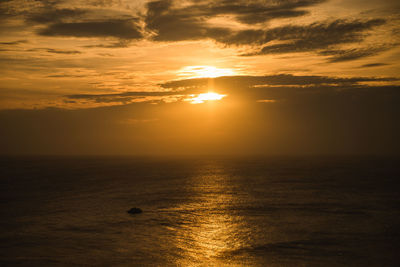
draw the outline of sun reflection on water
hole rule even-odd
[[[215,166],[209,166],[213,173],[202,173],[197,176],[193,177],[188,185],[193,194],[191,201],[180,207],[183,210],[190,210],[190,215],[186,214],[182,214],[186,225],[181,233],[177,233],[177,245],[182,252],[182,257],[177,263],[177,265],[184,266],[196,265],[200,264],[206,266],[218,266],[225,265],[230,260],[223,256],[225,252],[237,249],[243,246],[241,239],[237,238],[237,233],[246,229],[243,225],[240,217],[232,213],[232,208],[237,200],[234,195],[232,186],[229,181],[229,177],[221,171],[222,169]],[[217,174],[213,172],[217,170]]]

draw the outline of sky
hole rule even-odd
[[[0,154],[47,154],[134,155],[261,154],[265,155],[318,154],[398,154],[399,149],[400,51],[400,2],[393,0],[230,0],[210,1],[173,0],[163,1],[127,0],[0,0]]]

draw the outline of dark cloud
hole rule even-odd
[[[185,40],[202,39],[220,35],[226,35],[230,30],[222,28],[210,27],[206,25],[204,16],[198,16],[194,14],[194,11],[188,10],[172,9],[172,1],[157,1],[148,3],[147,8],[148,8],[145,20],[147,29],[156,33],[153,40],[162,41],[176,41]],[[202,12],[202,11],[196,9],[196,12]]]
[[[209,84],[213,84],[213,90],[218,93],[227,95],[229,99],[236,99],[235,102],[245,102],[266,104],[283,102],[288,103],[296,103],[303,104],[311,102],[316,106],[319,100],[323,103],[340,103],[344,101],[348,104],[352,101],[370,102],[379,99],[386,99],[383,101],[389,101],[391,97],[400,100],[400,86],[378,86],[368,85],[368,82],[386,82],[395,81],[399,80],[395,78],[364,77],[342,78],[337,77],[315,76],[273,75],[269,76],[240,76],[220,77],[212,79],[206,79],[204,78],[173,81],[160,85],[171,90],[180,90],[181,94],[203,93],[209,91]]]
[[[322,22],[305,25],[288,25],[267,29],[261,27],[237,31],[231,28],[211,26],[207,21],[209,18],[221,15],[231,15],[238,21],[245,24],[255,24],[276,18],[302,16],[308,12],[296,8],[311,6],[324,1],[315,1],[277,1],[272,4],[260,1],[220,1],[216,3],[206,2],[193,3],[184,7],[177,7],[174,1],[155,1],[148,3],[145,20],[147,29],[155,34],[153,39],[159,41],[174,41],[204,39],[208,38],[227,45],[248,45],[259,47],[258,51],[244,54],[246,56],[300,52],[317,52],[327,55],[332,55],[330,61],[335,62],[355,59],[379,53],[384,50],[375,48],[355,51],[334,49],[337,45],[352,43],[359,43],[363,41],[368,31],[378,26],[385,24],[385,19],[372,19],[364,21],[358,20],[337,20],[330,22]]]
[[[135,92],[128,92],[112,94],[84,94],[66,95],[65,97],[70,100],[83,100],[98,103],[121,103],[125,104],[130,103],[135,100],[141,99],[145,100],[147,98],[148,101],[156,100],[160,100],[164,97],[177,95],[179,93],[171,91],[169,92],[164,91],[152,92],[139,91]]]
[[[330,62],[342,62],[346,61],[355,60],[361,58],[377,55],[378,54],[389,49],[389,47],[385,46],[380,46],[382,47],[359,48],[350,49],[344,50],[329,50],[320,52],[321,55],[327,55],[332,56],[327,60]]]
[[[143,38],[139,24],[139,19],[128,14],[118,12],[110,10],[95,9],[68,8],[58,9],[51,6],[39,10],[28,15],[26,19],[27,23],[32,23],[45,24],[46,26],[38,31],[38,35],[49,36],[63,36],[86,37],[112,37],[119,38],[119,41],[108,45],[93,45],[85,47],[101,47],[108,48],[127,47],[132,39],[138,39]],[[106,18],[104,14],[107,14]]]
[[[301,52],[315,52],[322,55],[328,55],[330,62],[352,60],[384,51],[376,48],[352,50],[345,50],[337,47],[342,44],[355,43],[361,43],[370,30],[385,23],[384,19],[356,20],[337,20],[329,22],[318,22],[307,25],[287,25],[268,29],[265,23],[273,19],[296,17],[302,16],[308,13],[307,8],[314,6],[327,0],[287,0],[265,1],[261,0],[247,1],[242,0],[200,1],[188,1],[184,3],[172,0],[149,1],[146,5],[146,13],[137,17],[126,11],[117,11],[108,8],[109,4],[104,1],[90,2],[88,6],[83,8],[62,7],[62,1],[40,1],[40,8],[35,8],[23,14],[27,24],[38,24],[44,26],[37,31],[38,35],[47,36],[100,37],[112,37],[121,41],[107,44],[96,44],[85,46],[89,48],[117,48],[128,47],[131,41],[145,38],[144,30],[150,33],[151,39],[158,41],[176,41],[210,39],[222,44],[238,46],[246,45],[252,48],[244,56]],[[235,21],[252,27],[251,29],[239,30],[230,27],[213,25],[208,20],[222,16],[226,16]]]
[[[129,45],[131,42],[131,40],[127,39],[121,39],[116,42],[113,42],[108,44],[104,44],[88,45],[82,47],[89,48],[124,48],[129,47]]]
[[[130,103],[135,100],[139,99],[143,99],[145,98],[144,96],[128,97],[125,96],[125,97],[114,95],[116,96],[98,97],[91,97],[81,98],[81,100],[84,99],[84,100],[96,103],[113,103],[126,104]]]
[[[13,1],[14,0],[0,0],[0,20],[6,20],[6,19],[15,15],[16,15],[16,13],[11,7],[11,3],[9,3]]]
[[[21,2],[12,6],[12,2],[4,6],[0,6],[0,16],[14,17],[24,21],[26,27],[34,26],[37,34],[44,36],[62,36],[85,37],[112,37],[122,39],[138,39],[143,38],[139,24],[139,18],[132,14],[132,10],[109,8],[99,8],[91,2],[87,3],[84,7],[67,7],[68,1],[59,0],[53,1],[38,1],[29,2],[25,9]],[[38,25],[43,25],[38,31]]]
[[[198,94],[206,92],[210,83],[214,85],[214,90],[219,93],[227,94],[231,98],[238,98],[242,101],[275,100],[289,100],[294,101],[298,99],[305,101],[315,97],[331,97],[357,95],[363,96],[366,93],[381,93],[384,95],[392,94],[400,88],[395,86],[384,87],[386,86],[375,87],[367,85],[368,82],[385,82],[396,81],[399,79],[393,78],[365,77],[341,78],[337,77],[315,76],[297,76],[286,74],[279,75],[259,76],[229,76],[214,78],[201,78],[172,81],[159,85],[170,91],[164,91],[148,92],[142,91],[107,94],[78,94],[65,96],[68,100],[79,101],[78,100],[99,103],[113,103],[126,104],[134,102],[138,100],[151,102],[158,101],[171,97],[178,101],[189,97],[194,94]],[[260,101],[263,103],[271,103],[271,101]]]
[[[298,52],[306,52],[329,48],[329,47],[341,44],[360,42],[365,38],[365,31],[384,24],[386,20],[380,19],[373,19],[366,21],[360,21],[356,20],[352,21],[344,20],[338,20],[328,23],[314,23],[310,25],[300,26],[291,25],[274,28],[266,31],[255,40],[256,43],[267,43],[271,41],[280,41],[281,43],[264,46],[260,51],[254,54],[274,54]],[[229,44],[236,44],[235,42],[238,38],[234,35],[225,40],[219,40]],[[248,32],[247,35],[254,35],[254,32]]]
[[[70,9],[66,8],[62,9],[56,9],[50,8],[52,9],[45,9],[40,12],[30,14],[26,17],[27,22],[31,22],[43,24],[50,23],[60,22],[64,20],[65,19],[74,19],[82,17],[87,13],[89,12],[89,10],[83,9]]]
[[[30,42],[27,40],[15,40],[17,41],[4,42],[0,42],[0,45],[17,45],[26,43]]]
[[[124,39],[138,39],[143,37],[140,31],[140,28],[137,23],[137,19],[112,19],[110,20],[98,21],[82,22],[62,23],[58,23],[52,24],[45,28],[38,31],[38,34],[44,36],[63,36],[86,37],[112,37]]]
[[[308,91],[315,91],[316,88],[327,90],[324,88],[333,88],[337,90],[345,88],[359,88],[365,82],[394,81],[398,79],[394,78],[364,77],[343,78],[322,76],[298,76],[287,74],[281,74],[279,75],[257,76],[228,76],[213,78],[199,78],[170,81],[160,85],[163,89],[167,89],[170,91],[152,91],[148,92],[144,91],[127,92],[110,94],[83,94],[65,95],[66,98],[72,100],[86,100],[101,103],[121,102],[128,103],[135,99],[150,97],[187,96],[193,94],[203,93],[207,88],[211,82],[215,87],[217,91],[232,95],[253,96],[260,99],[265,96],[265,92],[271,92],[271,90],[286,90],[301,93]]]
[[[320,76],[298,76],[287,74],[281,74],[279,75],[257,76],[229,76],[213,78],[207,78],[187,79],[168,82],[161,85],[163,88],[174,89],[174,90],[201,87],[205,87],[212,83],[217,88],[228,88],[234,86],[234,87],[247,88],[266,85],[273,86],[281,85],[300,86],[330,85],[333,86],[350,86],[357,85],[360,83],[382,81],[395,81],[399,79],[395,78],[364,77],[343,78]]]
[[[217,39],[221,36],[226,36],[231,34],[232,30],[227,28],[211,26],[207,23],[208,18],[224,15],[232,15],[237,20],[246,24],[252,24],[266,21],[277,18],[295,17],[305,15],[307,12],[303,10],[296,10],[297,8],[315,5],[323,0],[280,1],[272,3],[267,3],[263,1],[254,1],[249,3],[248,1],[205,1],[198,3],[194,2],[184,7],[178,7],[174,6],[174,1],[168,0],[163,1],[155,1],[147,3],[147,13],[145,19],[147,29],[155,33],[154,40],[161,41],[171,41],[190,40],[208,38]]]
[[[80,94],[68,95],[65,97],[72,99],[88,99],[100,97],[118,97],[147,96],[164,96],[176,94],[176,92],[156,91],[148,91],[150,92],[142,91],[130,91],[132,92],[128,92],[113,94]]]
[[[20,16],[27,18],[34,14],[37,14],[39,11],[39,9],[44,10],[56,9],[56,6],[65,1],[61,0],[48,1],[44,0],[23,1],[17,0],[4,0],[0,2],[0,20],[14,19]]]
[[[49,75],[46,77],[53,78],[87,78],[87,75],[81,75],[65,74],[57,74],[53,75]]]
[[[249,29],[235,32],[233,29],[210,26],[206,21],[211,17],[230,14],[243,23],[251,24],[264,21],[273,18],[304,15],[304,11],[298,12],[295,8],[314,5],[323,1],[278,1],[271,5],[264,2],[222,1],[215,3],[206,3],[194,4],[181,8],[174,7],[174,1],[154,1],[147,4],[148,10],[145,20],[148,29],[156,33],[154,40],[163,41],[173,41],[210,38],[228,45],[264,45],[272,41],[279,41],[283,43],[264,46],[257,54],[266,54],[310,51],[329,47],[338,44],[358,42],[362,41],[365,36],[364,32],[385,23],[383,19],[373,19],[365,21],[353,20],[339,20],[323,23],[315,23],[303,26],[295,25],[290,25],[269,29]]]
[[[312,85],[314,86],[302,87],[295,87],[281,86],[273,87],[267,86],[255,88],[244,93],[245,97],[256,101],[265,99],[279,101],[283,101],[295,103],[301,103],[314,102],[315,105],[319,100],[323,103],[344,102],[350,103],[355,101],[368,102],[372,102],[381,99],[385,99],[385,101],[392,101],[395,99],[400,100],[400,86],[379,86],[357,85],[336,86],[322,85]]]
[[[56,49],[48,48],[45,50],[49,53],[62,54],[80,54],[83,52],[76,50],[64,50]]]
[[[233,32],[232,30],[229,34],[222,36],[218,36],[215,40],[219,42],[228,45],[238,45],[236,46],[244,45],[261,45],[269,41],[266,36],[267,32],[266,30],[258,29],[247,29],[249,30],[244,30]]]
[[[365,64],[359,67],[366,68],[374,67],[385,66],[389,65],[391,64],[383,63],[372,63],[368,64]]]
[[[49,53],[60,54],[80,54],[83,52],[76,50],[65,50],[61,49],[47,48],[34,48],[27,51],[34,51],[32,52],[39,51],[44,51]]]
[[[210,9],[209,14],[216,15],[227,14],[236,16],[237,20],[243,23],[250,24],[260,23],[279,18],[286,18],[302,16],[309,13],[307,10],[298,10],[298,8],[307,7],[315,5],[326,1],[324,0],[293,0],[291,1],[276,1],[272,2],[260,1],[254,1],[249,3],[249,1],[222,1],[213,5],[208,6]],[[207,9],[206,5],[204,8]]]

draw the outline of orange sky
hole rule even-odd
[[[382,146],[391,140],[398,128],[393,121],[398,110],[392,105],[399,98],[400,26],[400,5],[398,1],[324,0],[183,1],[75,0],[0,0],[0,117],[7,126],[3,149],[8,153],[126,153],[158,153],[161,148],[183,154],[188,146],[194,151],[219,153],[237,151],[287,153],[307,150],[311,153],[369,152],[386,152],[390,150]],[[69,144],[61,144],[60,133],[48,125],[60,120],[66,120],[65,129],[73,129],[74,138],[68,141],[74,149],[68,150]],[[101,117],[108,119],[112,125],[100,120],[102,135],[94,137],[89,124]],[[374,136],[359,137],[359,131],[374,132],[378,126],[378,142],[373,146]],[[345,123],[337,114],[348,108],[353,113]],[[24,131],[37,132],[37,136],[30,135],[25,146],[20,145]],[[202,94],[212,91],[221,95],[209,101]],[[331,131],[318,140],[318,132],[330,127]],[[39,145],[41,138],[52,141],[52,145]],[[266,135],[275,140],[259,146]],[[369,122],[359,122],[376,111]],[[331,143],[336,137],[341,145],[337,147]],[[360,99],[355,105],[348,99]],[[294,121],[295,114],[303,116]],[[165,133],[159,137],[157,131]],[[199,137],[191,140],[190,135]]]
[[[171,80],[201,76],[242,75],[266,75],[288,73],[297,75],[352,76],[362,76],[397,77],[399,68],[399,5],[397,1],[286,0],[282,1],[85,1],[33,1],[10,0],[0,2],[1,38],[0,108],[42,108],[46,107],[83,108],[82,104],[65,103],[64,95],[83,93],[97,94],[136,91],[159,90],[159,84]],[[195,66],[208,66],[217,71],[202,74],[201,68],[196,74]],[[270,52],[259,52],[266,46],[270,46]]]

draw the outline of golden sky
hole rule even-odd
[[[60,133],[47,129],[54,120],[67,120],[65,127],[73,130],[77,140],[70,140],[72,148],[80,145],[82,151],[68,150],[66,145],[58,151],[42,145],[33,137],[26,142],[32,153],[131,153],[134,146],[141,152],[159,151],[162,146],[171,149],[167,142],[172,142],[176,151],[185,153],[185,146],[204,153],[214,146],[217,153],[243,150],[262,153],[267,147],[258,151],[260,140],[269,135],[277,140],[266,145],[273,152],[303,150],[301,135],[314,144],[309,152],[341,152],[354,145],[349,151],[364,151],[366,144],[371,144],[369,137],[358,145],[352,141],[360,131],[374,131],[383,117],[388,121],[379,128],[394,135],[393,120],[398,110],[390,105],[399,100],[400,32],[400,3],[394,0],[233,0],[207,1],[175,0],[163,1],[127,0],[1,0],[0,5],[0,117],[9,129],[5,134],[11,136],[24,131],[35,131],[32,127],[43,122],[44,140],[54,140],[54,148],[60,141]],[[291,122],[290,111],[306,116],[311,128],[333,130],[318,141],[307,132],[299,121]],[[348,107],[357,121],[373,111],[382,112],[355,129],[352,119],[345,126],[335,112],[343,112]],[[102,136],[89,145],[85,140],[93,139],[87,128],[92,117],[113,121],[113,126],[101,124]],[[26,151],[16,136],[13,145],[4,146],[9,153]],[[343,149],[336,150],[331,142],[344,126],[340,139]],[[372,151],[385,151],[383,144],[378,142]],[[358,109],[348,101],[355,98],[360,99]],[[124,141],[116,146],[114,141],[119,135]],[[193,140],[187,136],[200,135],[203,130],[203,136]],[[164,136],[157,136],[156,131],[164,132]],[[328,117],[315,117],[316,112]],[[296,138],[292,138],[291,131],[297,132]],[[33,120],[26,119],[36,114]],[[208,148],[202,151],[208,141]]]

